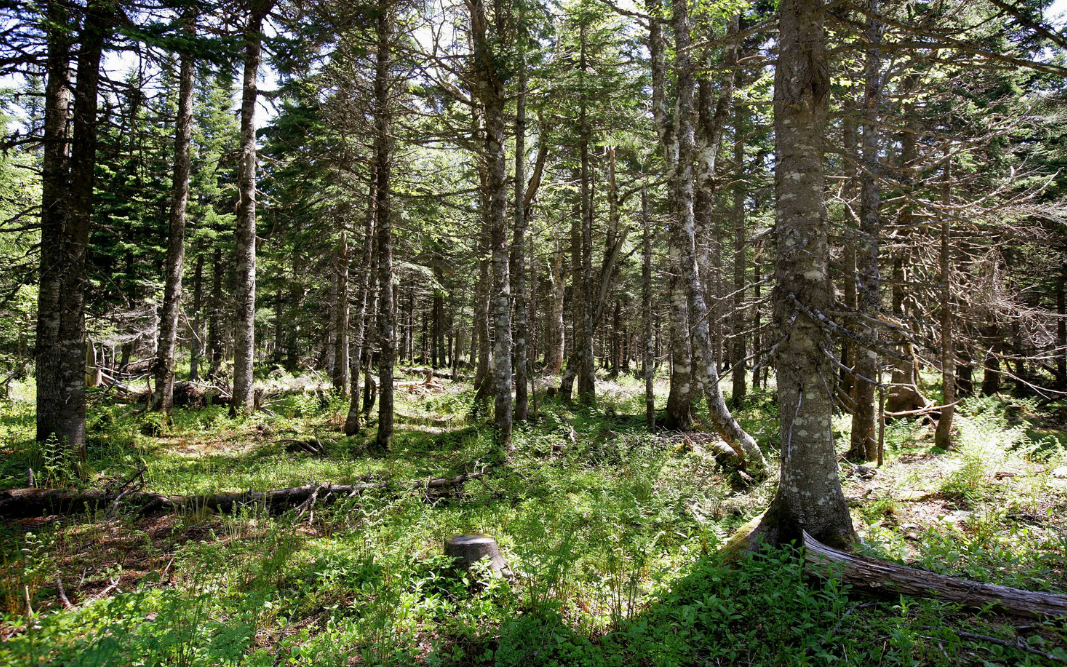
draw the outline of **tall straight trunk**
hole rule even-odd
[[[488,309],[491,286],[491,260],[484,257],[478,260],[478,281],[475,291],[475,302],[473,308],[476,345],[474,349],[477,357],[474,383],[474,387],[477,391],[480,400],[488,396],[488,385],[484,391],[483,386],[486,382],[491,387],[492,381],[490,376],[491,344],[488,329]],[[481,245],[483,250],[487,250],[488,240],[482,233]]]
[[[336,256],[329,265],[330,289],[330,294],[327,306],[326,325],[326,338],[324,350],[326,365],[327,377],[331,378],[331,383],[334,375],[337,332],[336,333],[338,298],[338,274],[336,268]]]
[[[546,296],[549,301],[544,335],[545,345],[545,357],[543,373],[550,375],[559,374],[562,369],[565,344],[565,335],[564,308],[566,279],[565,256],[562,250],[558,250],[547,268],[549,273],[550,289]]]
[[[528,315],[526,306],[525,271],[526,198],[525,147],[526,119],[526,90],[527,76],[523,41],[526,35],[519,34],[518,90],[516,102],[515,135],[514,212],[512,249],[510,263],[514,312],[514,329],[513,352],[515,369],[515,395],[514,418],[519,421],[527,420],[529,413]],[[519,24],[523,24],[525,18],[520,15]],[[545,137],[540,139],[544,146]]]
[[[349,333],[350,321],[349,298],[349,252],[347,232],[342,228],[337,252],[335,269],[337,289],[337,296],[335,308],[336,319],[334,328],[335,334],[334,369],[332,379],[333,388],[337,391],[347,394],[349,388],[350,358],[350,346]]]
[[[672,270],[668,280],[668,286],[671,317],[669,322],[671,366],[669,390],[665,413],[664,427],[668,429],[686,431],[692,428],[693,378],[689,336],[687,297],[681,275],[675,268],[681,259],[672,245],[668,250],[670,263]],[[677,223],[671,222],[672,229]]]
[[[761,307],[760,303],[762,298],[761,287],[762,274],[760,254],[758,248],[753,261],[753,273],[754,279],[753,296],[754,302],[752,312],[752,349],[756,352],[761,351],[763,338],[761,334],[762,320]],[[755,389],[762,388],[761,375],[763,368],[767,364],[760,364],[758,362],[753,365],[752,378],[752,384]]]
[[[850,205],[845,211],[845,225],[848,232],[845,237],[842,261],[843,265],[842,283],[845,308],[850,312],[856,312],[858,308],[856,248],[858,221],[853,209]],[[837,397],[850,413],[853,409],[854,374],[858,346],[849,338],[845,336],[841,344],[841,365]],[[858,184],[858,171],[853,160],[845,160],[845,198],[851,202],[855,197]],[[845,118],[843,125],[843,136],[844,148],[849,155],[856,154],[858,145],[855,122]],[[854,328],[850,321],[847,326]]]
[[[654,361],[655,347],[652,313],[652,295],[651,282],[652,244],[650,216],[647,189],[647,185],[643,185],[641,193],[642,201],[643,252],[642,263],[642,304],[643,328],[645,340],[642,359],[642,372],[644,380],[646,417],[646,426],[651,430],[655,424],[654,383]]]
[[[395,315],[393,300],[392,236],[391,213],[391,177],[393,153],[392,120],[390,105],[390,74],[392,66],[392,39],[393,21],[390,0],[379,0],[376,27],[378,41],[377,45],[374,94],[375,156],[377,171],[377,213],[378,288],[379,300],[378,311],[379,333],[379,419],[375,446],[382,450],[389,446],[394,430],[393,372],[396,353]]]
[[[71,43],[65,27],[69,20],[62,2],[48,2],[47,10],[52,26],[47,33],[47,77],[45,88],[44,146],[42,159],[40,277],[36,334],[37,440],[42,442],[59,430],[64,397],[59,380],[61,361],[59,343],[62,286],[65,273],[63,248],[69,192],[69,147],[68,118],[71,106],[70,71]]]
[[[236,218],[236,261],[234,373],[231,413],[250,414],[254,408],[253,369],[255,350],[256,222],[256,171],[255,112],[258,93],[256,81],[261,59],[263,21],[270,9],[271,0],[257,0],[251,10],[244,35],[244,65],[242,91],[240,140],[240,165],[238,181],[239,199]]]
[[[690,318],[690,337],[696,378],[702,386],[711,419],[723,440],[733,448],[741,460],[755,472],[766,469],[766,460],[754,439],[741,428],[728,409],[719,387],[719,376],[711,345],[706,305],[697,262],[694,211],[694,163],[697,157],[693,116],[694,93],[687,0],[674,0],[672,16],[678,54],[676,58],[678,101],[677,135],[678,139],[678,163],[673,175],[671,186],[676,212],[676,224],[671,228],[670,251],[687,293]],[[724,84],[715,114],[717,128],[712,128],[713,136],[720,137],[733,94],[733,76],[728,76]],[[736,64],[736,45],[730,47],[726,61],[731,66]],[[701,157],[705,160],[712,159],[717,151],[710,151]],[[731,33],[737,35],[737,23],[735,19],[731,24]],[[713,142],[716,146],[720,140],[714,137]],[[714,163],[708,167],[714,173]]]
[[[878,319],[880,304],[880,277],[879,264],[880,242],[880,197],[878,159],[879,147],[878,108],[882,81],[880,60],[881,24],[876,17],[879,11],[879,0],[868,0],[872,14],[867,31],[867,41],[871,45],[866,51],[865,73],[864,116],[862,130],[862,153],[864,165],[860,175],[861,194],[860,213],[860,247],[857,253],[857,268],[859,276],[859,314],[864,317],[859,322],[859,330],[867,339],[878,339],[878,329],[868,323]],[[857,355],[853,413],[849,457],[858,460],[875,461],[878,453],[878,440],[876,427],[875,382],[879,382],[880,369],[877,352],[872,349],[861,349]]]
[[[953,316],[951,305],[951,264],[952,254],[951,221],[950,216],[946,213],[941,221],[940,248],[940,283],[941,357],[943,390],[942,409],[935,433],[934,445],[946,450],[952,448],[952,438],[951,434],[956,396],[955,377],[956,364],[954,347]],[[951,202],[951,156],[945,162],[942,190],[942,201],[947,210]]]
[[[1061,268],[1061,275],[1056,289],[1057,311],[1059,318],[1057,325],[1057,342],[1058,352],[1056,356],[1056,365],[1059,387],[1067,387],[1067,298],[1064,297],[1067,290],[1067,261]]]
[[[182,280],[184,268],[186,211],[189,192],[190,156],[195,66],[192,53],[184,52],[180,57],[179,94],[175,131],[173,176],[169,218],[169,228],[164,295],[160,317],[159,335],[154,370],[155,391],[151,409],[171,416],[173,410],[173,390],[175,378],[175,350],[182,294]],[[193,36],[192,17],[186,17],[186,31]]]
[[[366,348],[366,339],[368,312],[368,303],[370,299],[371,279],[374,263],[375,222],[377,201],[376,188],[376,170],[372,168],[369,181],[368,206],[364,229],[363,261],[361,262],[359,299],[356,311],[351,374],[350,405],[344,426],[345,436],[351,436],[360,431],[360,400],[361,396],[359,384],[362,358],[369,358]]]
[[[581,286],[580,297],[581,335],[575,339],[576,349],[580,349],[577,395],[578,403],[587,406],[595,403],[595,363],[593,349],[594,327],[592,307],[594,295],[592,280],[592,223],[593,213],[590,183],[589,146],[591,135],[587,110],[587,98],[584,88],[587,71],[587,30],[584,22],[580,29],[579,75],[581,96],[579,116],[582,220],[581,229]]]
[[[213,251],[212,266],[212,283],[208,324],[208,353],[209,363],[208,374],[209,378],[215,378],[219,375],[223,356],[221,323],[220,319],[222,303],[222,268],[221,249],[217,245]]]
[[[203,252],[197,252],[193,280],[193,312],[189,380],[194,382],[200,380],[200,364],[202,360],[204,346],[203,317],[203,270],[205,261]]]
[[[571,323],[570,352],[567,356],[566,367],[561,379],[560,393],[564,401],[570,401],[572,397],[573,385],[581,371],[584,334],[583,300],[584,290],[581,284],[582,270],[582,240],[583,210],[581,202],[576,202],[571,214],[570,241],[570,258],[571,292],[569,302],[569,312]],[[574,175],[581,180],[581,170]]]
[[[991,345],[987,345],[983,361],[983,377],[981,387],[981,395],[986,396],[993,396],[1001,391],[1001,365],[999,351],[1001,334],[998,327],[994,325],[985,328],[983,338],[987,341],[992,341]]]
[[[737,104],[734,109],[734,162],[736,173],[736,183],[733,189],[733,290],[734,294],[732,307],[733,333],[731,354],[732,398],[735,406],[739,406],[747,393],[745,365],[746,350],[745,323],[745,278],[746,274],[745,241],[745,216],[744,149],[744,128],[746,123],[744,106]],[[740,83],[740,75],[736,84]]]
[[[54,342],[44,344],[56,352],[47,360],[55,362],[55,369],[45,373],[56,382],[39,402],[37,437],[53,435],[79,458],[84,458],[86,405],[85,384],[85,316],[86,262],[92,215],[98,120],[97,116],[100,63],[113,9],[108,0],[90,0],[85,10],[77,61],[77,82],[74,93],[73,134],[69,171],[68,204],[61,242],[62,251],[57,268],[62,274],[59,295],[58,334]]]
[[[851,545],[857,538],[840,484],[832,430],[833,398],[827,388],[832,366],[822,345],[827,335],[813,315],[824,314],[834,306],[829,273],[828,223],[824,203],[823,143],[830,96],[830,81],[825,42],[823,4],[822,0],[786,0],[780,4],[780,38],[774,88],[774,121],[776,144],[775,192],[777,256],[773,299],[781,441],[781,472],[777,494],[750,539],[762,536],[770,544],[785,544],[801,538],[804,530],[823,543],[840,548]]]

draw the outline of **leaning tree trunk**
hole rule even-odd
[[[379,419],[375,445],[379,449],[385,449],[389,446],[394,430],[393,370],[396,353],[395,314],[393,301],[392,234],[391,216],[392,122],[390,103],[390,74],[392,66],[392,40],[393,20],[390,0],[379,0],[376,26],[378,42],[377,46],[374,95],[375,153],[377,172],[377,221],[378,283],[379,360]]]
[[[687,293],[690,318],[690,334],[693,364],[697,378],[702,386],[711,419],[723,440],[733,448],[741,460],[757,472],[766,469],[766,460],[754,439],[742,429],[729,411],[719,387],[719,375],[712,349],[705,301],[697,264],[693,178],[696,147],[693,122],[694,86],[689,46],[690,42],[687,0],[674,0],[673,23],[677,43],[678,97],[678,162],[671,185],[676,213],[676,224],[672,226],[670,238],[671,255],[681,276]],[[733,91],[731,75],[724,85],[715,115],[718,128],[712,128],[711,141],[717,146]],[[736,64],[736,45],[727,56],[727,64]],[[713,159],[714,151],[709,151],[700,157],[706,161]],[[737,34],[736,19],[731,26],[731,33]],[[714,162],[705,166],[714,173]]]
[[[942,409],[935,433],[935,446],[946,450],[951,448],[952,444],[951,434],[956,398],[955,374],[956,370],[953,325],[953,315],[951,307],[951,263],[952,255],[951,220],[947,210],[951,203],[951,156],[945,162],[942,190],[942,198],[946,211],[941,222],[940,255],[940,266],[941,278],[940,282],[941,356],[943,390]]]
[[[152,409],[171,416],[173,410],[173,392],[175,377],[175,351],[182,293],[182,277],[184,268],[186,211],[189,192],[190,154],[195,68],[194,58],[191,53],[183,52],[180,58],[180,73],[179,96],[175,132],[173,179],[169,219],[169,234],[166,261],[166,274],[156,359],[154,365],[155,392],[153,396]],[[186,29],[192,37],[193,28],[190,24]]]
[[[879,0],[870,0],[871,17],[867,31],[868,47],[866,51],[865,75],[864,117],[862,131],[862,151],[863,163],[860,176],[861,188],[859,248],[857,254],[857,268],[859,276],[859,330],[866,339],[877,340],[878,329],[868,323],[878,319],[880,304],[880,279],[879,264],[880,236],[880,202],[878,158],[879,150],[878,109],[882,82],[880,60],[881,24],[877,17]],[[879,382],[880,369],[877,352],[872,348],[857,350],[853,416],[849,457],[855,460],[875,461],[878,456],[878,440],[875,425],[875,383]]]
[[[255,111],[258,93],[256,80],[261,59],[263,21],[270,8],[262,0],[252,9],[245,32],[243,85],[242,83],[240,166],[238,182],[239,198],[236,220],[236,261],[234,373],[231,413],[250,414],[254,408],[253,369],[255,345],[256,227],[256,172]]]
[[[370,188],[368,196],[368,213],[365,221],[364,246],[359,301],[356,313],[354,344],[354,353],[352,357],[350,406],[344,426],[344,432],[346,436],[354,435],[361,430],[360,415],[360,401],[361,397],[359,384],[361,368],[361,358],[366,357],[369,361],[369,353],[366,352],[365,338],[367,330],[368,310],[368,303],[370,299],[371,275],[374,264],[375,219],[377,203],[376,188],[376,170],[372,168],[370,176]]]
[[[102,0],[90,0],[85,12],[77,63],[77,83],[74,94],[73,135],[69,177],[69,196],[58,268],[62,274],[59,295],[58,335],[54,343],[56,369],[48,373],[56,383],[42,402],[45,408],[38,416],[38,433],[46,438],[52,434],[79,458],[84,458],[86,406],[85,381],[85,319],[86,263],[92,216],[98,123],[97,113],[100,63],[111,17],[109,3]]]
[[[48,2],[47,9],[52,26],[47,33],[47,77],[45,88],[44,146],[42,159],[40,273],[36,335],[37,441],[43,441],[58,431],[65,398],[59,381],[60,361],[58,344],[61,313],[60,300],[65,272],[63,247],[68,202],[69,138],[67,119],[71,104],[70,75],[71,44],[65,27],[69,20],[61,2]]]
[[[833,368],[829,362],[829,338],[816,318],[833,307],[833,293],[829,275],[828,224],[824,201],[823,142],[830,95],[830,81],[825,42],[823,4],[820,0],[787,0],[780,5],[780,39],[774,91],[774,119],[776,142],[775,188],[777,257],[773,300],[781,439],[781,475],[777,493],[752,537],[763,535],[770,544],[783,544],[801,540],[804,530],[829,546],[848,547],[857,538],[840,484],[832,430],[833,398],[828,388]]]

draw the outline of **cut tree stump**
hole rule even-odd
[[[991,605],[999,611],[1013,615],[1030,617],[1067,616],[1067,595],[1061,595],[1029,591],[953,578],[882,560],[842,552],[822,544],[804,531],[805,560],[823,577],[838,576],[855,588],[878,594],[899,594],[936,599],[971,607],[984,608]]]
[[[508,566],[500,553],[496,540],[490,536],[479,534],[457,535],[450,538],[445,542],[444,549],[445,555],[452,557],[457,560],[457,565],[466,572],[473,564],[485,558],[490,559],[490,565],[495,575],[502,577]]]

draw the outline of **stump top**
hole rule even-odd
[[[456,535],[448,539],[448,543],[455,545],[465,545],[484,544],[495,543],[495,540],[489,536],[481,534],[468,534],[464,535]]]

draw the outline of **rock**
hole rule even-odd
[[[496,540],[489,536],[481,534],[472,534],[468,535],[457,535],[450,538],[445,542],[444,549],[445,555],[453,557],[457,562],[457,566],[467,571],[473,564],[485,558],[490,559],[490,565],[495,575],[502,577],[508,567],[499,550]]]
[[[1052,470],[1051,474],[1053,478],[1062,479],[1067,479],[1067,466],[1061,466]]]

